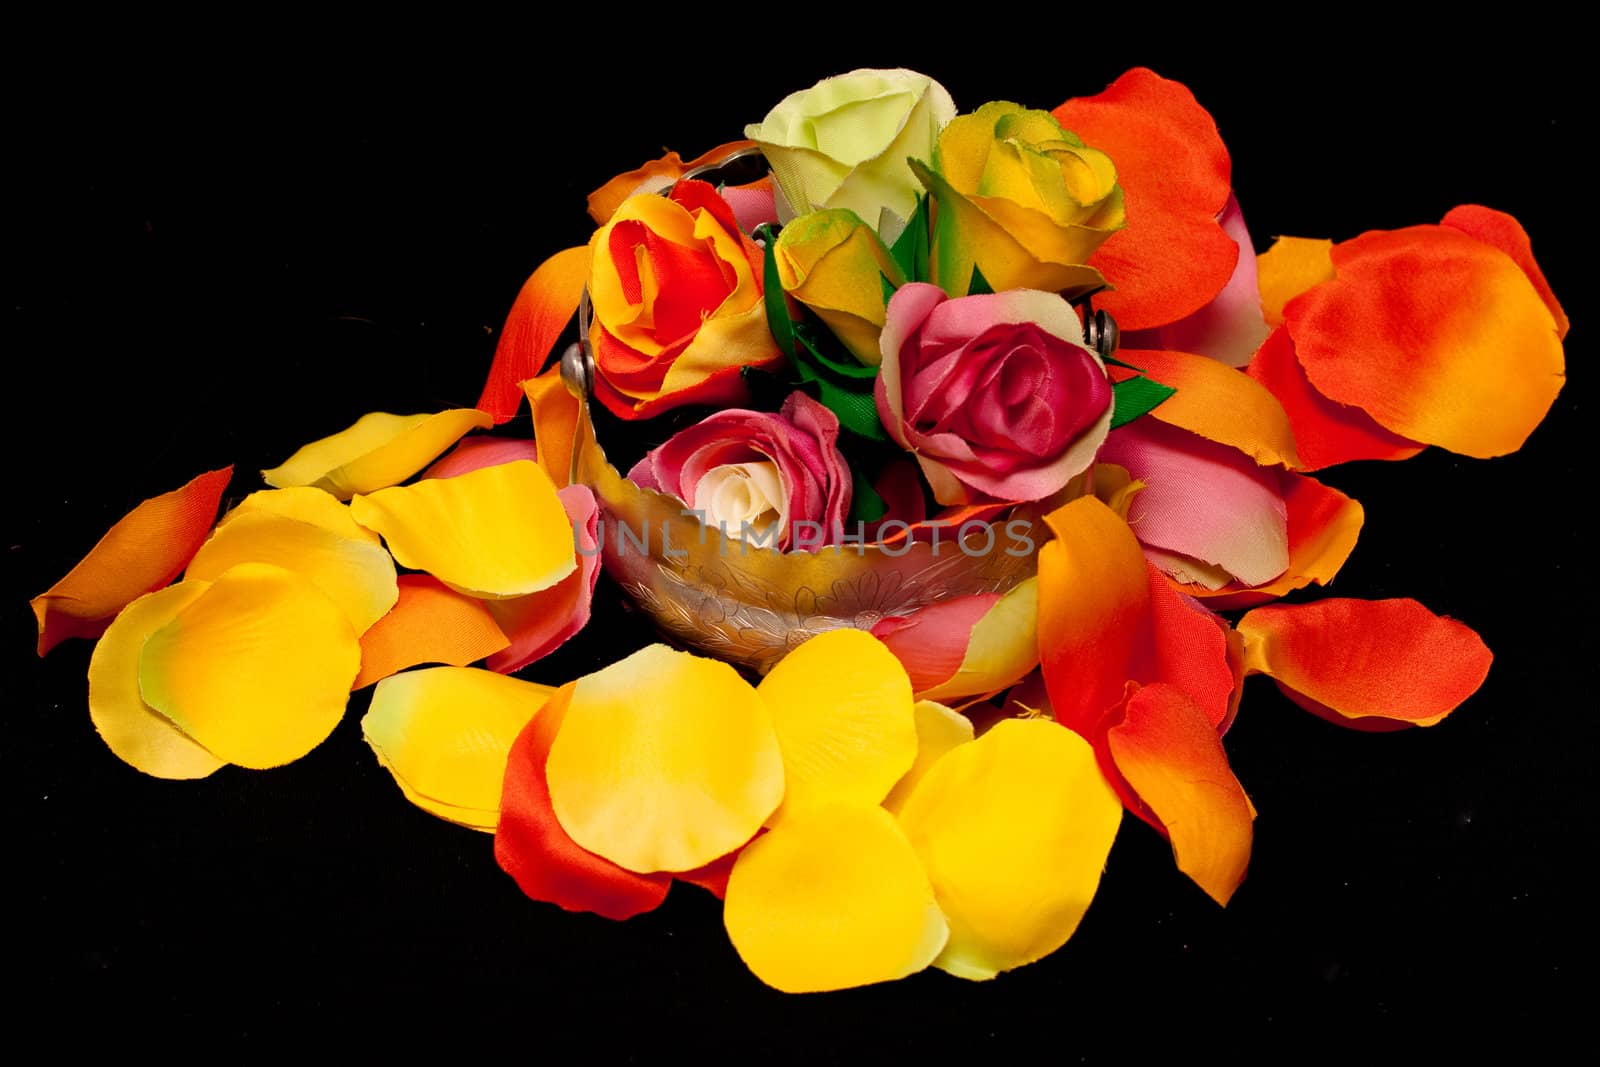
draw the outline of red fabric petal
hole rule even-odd
[[[1337,403],[1317,391],[1309,382],[1296,354],[1294,343],[1285,327],[1275,329],[1249,363],[1248,374],[1273,394],[1289,416],[1301,470],[1314,471],[1337,464],[1362,459],[1400,460],[1419,454],[1425,446],[1384,429],[1359,407]]]
[[[524,283],[505,322],[485,386],[476,406],[492,416],[497,425],[514,418],[522,399],[521,382],[535,378],[576,311],[588,276],[589,250],[586,246],[560,251],[545,261]]]
[[[664,900],[672,880],[668,874],[637,875],[579,847],[557,822],[551,803],[545,769],[551,747],[568,709],[576,683],[571,683],[556,692],[523,730],[509,753],[495,844],[496,860],[530,898],[553,903],[569,911],[587,911],[618,920],[655,909]]]
[[[1052,112],[1064,127],[1113,157],[1125,196],[1127,225],[1102,245],[1089,262],[1101,271],[1114,290],[1096,298],[1100,306],[1113,313],[1124,330],[1148,329],[1183,319],[1209,304],[1229,282],[1239,258],[1239,248],[1218,222],[1231,196],[1231,162],[1212,118],[1181,83],[1164,79],[1145,68],[1130,70],[1096,96],[1069,100]]]
[[[67,575],[31,601],[38,628],[37,653],[42,656],[62,640],[74,637],[97,638],[122,608],[144,594],[166,586],[183,571],[206,538],[232,474],[232,466],[200,475],[179,489],[146,500],[120,519]]]

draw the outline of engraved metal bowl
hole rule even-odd
[[[765,673],[792,648],[826,630],[850,627],[867,630],[887,616],[905,616],[952,597],[1004,592],[1036,572],[1034,553],[1009,554],[992,532],[971,530],[964,548],[955,531],[947,531],[937,546],[928,540],[908,540],[897,545],[842,545],[811,551],[782,552],[753,545],[704,524],[676,498],[635,485],[616,470],[596,439],[583,372],[567,365],[582,360],[582,351],[562,361],[564,376],[581,404],[573,451],[573,481],[591,488],[599,504],[602,529],[601,559],[605,570],[669,637],[721,659]],[[647,531],[648,543],[639,548],[640,533]]]

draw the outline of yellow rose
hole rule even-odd
[[[779,280],[785,292],[809,308],[861,363],[874,367],[880,363],[879,338],[886,317],[881,278],[897,288],[907,280],[881,240],[859,216],[847,209],[832,209],[804,215],[785,226],[776,241],[775,252]]]
[[[937,203],[931,262],[935,279],[952,297],[966,294],[976,266],[994,291],[1025,288],[1077,294],[1103,285],[1103,278],[1085,262],[1105,239],[1124,225],[1123,196],[1112,159],[1061,127],[1052,114],[1006,102],[992,102],[947,124],[939,138],[932,169],[917,162],[911,164]]]
[[[932,79],[912,71],[863,69],[823,80],[812,88],[791,94],[770,111],[762,122],[745,127],[745,136],[759,144],[772,169],[778,194],[778,210],[781,221],[824,208],[846,208],[877,226],[885,240],[893,240],[914,209],[920,189],[906,159],[930,159],[940,128],[955,116],[955,107],[947,91]]]

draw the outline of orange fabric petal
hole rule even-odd
[[[1118,773],[1137,796],[1144,811],[1135,810],[1157,826],[1171,841],[1177,866],[1218,903],[1226,905],[1245,875],[1253,839],[1253,807],[1230,767],[1215,728],[1203,711],[1176,686],[1160,685],[1132,687],[1126,703],[1105,732],[1105,741]]]
[[[1122,75],[1099,95],[1067,101],[1052,112],[1062,125],[1114,159],[1125,198],[1127,226],[1110,237],[1089,260],[1114,288],[1096,299],[1100,306],[1113,313],[1124,330],[1146,329],[1182,319],[1208,304],[1225,287],[1237,263],[1239,248],[1217,221],[1231,194],[1231,162],[1214,122],[1186,86],[1137,67]]]
[[[1517,219],[1512,215],[1479,205],[1461,205],[1448,212],[1442,220],[1442,225],[1465,233],[1500,250],[1510,257],[1526,275],[1555,320],[1559,337],[1564,340],[1570,325],[1566,314],[1534,257],[1530,237]]]
[[[495,835],[495,860],[531,899],[550,902],[570,911],[589,911],[617,921],[658,907],[670,889],[671,877],[664,874],[639,875],[585,850],[572,841],[554,815],[545,769],[550,749],[569,709],[576,682],[560,688],[522,731],[509,753],[502,793],[500,819]]]
[[[431,575],[408,574],[398,577],[399,597],[393,608],[361,636],[361,670],[351,689],[360,689],[407,668],[430,662],[463,667],[503,649],[510,643],[482,602],[451,590]]]
[[[1374,719],[1421,726],[1435,725],[1479,688],[1492,665],[1492,654],[1473,630],[1452,618],[1437,616],[1415,600],[1325,599],[1311,603],[1258,608],[1243,616],[1237,628],[1246,641],[1245,669],[1273,677],[1287,696],[1308,710],[1345,726],[1384,726]]]
[[[1120,352],[1117,357],[1141,369],[1147,376],[1178,391],[1150,412],[1154,418],[1245,453],[1261,465],[1298,466],[1296,444],[1289,417],[1270,391],[1244,373],[1214,359],[1182,352],[1131,350]],[[1135,372],[1113,367],[1113,376],[1121,381]]]
[[[1279,327],[1267,338],[1246,369],[1249,376],[1270,391],[1289,416],[1302,470],[1313,471],[1349,461],[1364,459],[1399,460],[1418,455],[1424,446],[1384,429],[1359,407],[1337,403],[1317,391],[1309,382],[1297,356],[1294,342],[1286,329]]]
[[[1285,309],[1285,323],[1311,386],[1335,402],[1358,405],[1389,431],[1469,456],[1487,458],[1515,451],[1544,417],[1564,383],[1564,357],[1555,319],[1522,269],[1502,251],[1453,229],[1440,226],[1415,226],[1399,231],[1373,231],[1334,247],[1336,278],[1299,296]]]
[[[669,151],[658,159],[650,161],[631,171],[615,176],[587,197],[588,213],[598,225],[606,224],[625,200],[636,193],[661,191],[676,181],[689,170],[719,162],[736,152],[754,146],[753,141],[741,140],[720,145],[689,161],[684,161],[676,151]]]
[[[571,483],[573,447],[580,413],[578,400],[567,388],[560,375],[560,366],[553,366],[542,374],[522,383],[522,388],[528,399],[532,414],[538,461],[559,489]]]
[[[36,618],[38,630],[37,653],[42,656],[62,640],[73,637],[98,637],[122,608],[144,594],[166,586],[181,573],[207,536],[232,473],[232,466],[200,475],[179,489],[146,500],[120,519],[68,574],[30,602]]]
[[[1331,256],[1334,242],[1330,240],[1283,236],[1277,238],[1272,247],[1257,256],[1257,273],[1258,289],[1263,316],[1268,325],[1275,327],[1282,323],[1284,308],[1290,301],[1315,285],[1334,278],[1335,272]]]
[[[1146,564],[1138,542],[1125,522],[1095,497],[1082,497],[1049,514],[1045,520],[1056,536],[1038,552],[1039,599],[1038,636],[1044,679],[1058,721],[1087,737],[1107,710],[1119,703],[1149,607],[1150,592]]]
[[[589,252],[587,245],[558,252],[541,264],[523,285],[504,324],[486,384],[476,406],[500,425],[515,416],[521,402],[520,383],[535,377],[577,309],[588,276]]]
[[[1245,589],[1235,584],[1213,591],[1197,585],[1177,585],[1182,592],[1203,599],[1215,610],[1251,607],[1313,583],[1324,585],[1332,580],[1352,553],[1364,523],[1364,509],[1358,501],[1314,479],[1291,472],[1281,472],[1280,483],[1287,510],[1289,566],[1281,576],[1261,586]]]

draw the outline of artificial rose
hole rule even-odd
[[[672,494],[702,513],[706,525],[722,528],[728,536],[747,536],[754,543],[785,550],[792,546],[815,548],[837,540],[851,503],[852,485],[849,467],[837,448],[840,427],[836,415],[802,392],[791,393],[777,414],[737,409],[722,410],[683,430],[644,457],[628,475],[639,486]]]
[[[948,505],[996,501],[1030,501],[1048,497],[1089,466],[1106,437],[1112,415],[1112,389],[1100,358],[1081,342],[1081,325],[1071,305],[1053,293],[1021,290],[951,299],[935,285],[914,282],[899,289],[889,304],[881,341],[882,365],[876,388],[877,411],[896,443],[914,453],[939,502]]]
[[[907,280],[881,240],[859,216],[847,209],[831,209],[804,215],[783,227],[774,249],[782,289],[812,311],[860,362],[876,366],[880,360],[878,341],[885,315],[881,278],[897,287]]]
[[[907,164],[907,158],[930,159],[939,129],[955,115],[955,105],[945,89],[927,76],[903,69],[886,70],[862,69],[823,80],[809,89],[793,93],[772,109],[761,123],[746,126],[745,135],[759,144],[770,165],[779,191],[778,214],[783,220],[822,208],[847,208],[878,226],[886,239],[892,239],[915,208],[920,186]]]
[[[782,357],[766,324],[762,285],[763,251],[738,229],[732,210],[711,185],[694,180],[678,182],[668,197],[641,195],[628,198],[590,240],[591,264],[588,286],[595,317],[589,333],[596,366],[595,396],[620,418],[638,420],[687,403],[724,404],[743,402],[747,395],[739,372],[742,366],[767,364]]]
[[[992,102],[949,123],[939,137],[934,169],[912,164],[938,203],[932,250],[933,278],[954,297],[966,294],[976,266],[994,291],[1021,288],[1074,292],[1088,291],[1104,284],[1099,272],[1085,263],[1101,243],[1124,224],[1123,198],[1113,160],[1064,128],[1048,112],[1026,109],[1009,102]]]

